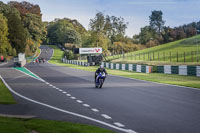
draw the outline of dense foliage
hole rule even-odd
[[[4,24],[3,22],[1,26],[5,28],[7,25],[8,32],[2,32],[1,31],[0,36],[4,36],[3,37],[4,42],[0,43],[1,50],[1,54],[5,56],[9,55],[13,55],[14,56],[18,53],[22,52],[22,53],[26,52],[26,54],[30,54],[34,53],[39,46],[43,39],[45,38],[46,34],[44,25],[41,18],[41,14],[39,6],[27,2],[23,2],[19,3],[19,2],[12,1],[7,4],[5,4],[2,2],[0,2],[0,12],[2,15],[1,19],[4,19]],[[4,41],[7,40],[6,42]]]
[[[200,21],[198,22],[194,22],[177,27],[171,28],[168,26],[164,26],[165,22],[162,18],[163,13],[161,12],[163,11],[157,11],[155,9],[149,17],[149,25],[142,28],[141,29],[140,33],[137,35],[133,36],[133,41],[136,43],[145,45],[146,47],[150,47],[155,46],[166,43],[190,37],[196,35],[200,29]]]

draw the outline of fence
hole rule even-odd
[[[108,57],[107,56],[108,60],[123,58],[127,60],[136,60],[153,61],[161,61],[178,62],[199,62],[200,60],[200,52],[194,51],[178,52],[180,51],[174,52],[176,51],[170,52],[164,52],[156,51],[152,52],[153,51],[149,52],[145,52],[139,53],[140,52],[132,53],[127,53],[123,55],[125,56],[121,55],[121,54]]]

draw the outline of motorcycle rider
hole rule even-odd
[[[96,83],[97,77],[99,74],[100,73],[105,73],[106,77],[105,75],[105,78],[103,79],[104,81],[107,76],[108,75],[106,70],[105,69],[103,65],[99,65],[101,66],[96,70],[95,75],[95,79],[94,80]]]

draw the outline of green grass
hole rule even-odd
[[[108,73],[109,74],[131,78],[139,79],[149,81],[163,83],[177,85],[191,87],[196,88],[200,88],[200,77],[188,76],[184,76],[172,74],[168,74],[150,73],[151,74],[143,73],[132,72],[128,71],[116,70],[107,69]],[[62,53],[63,52],[59,49],[55,47],[54,47],[57,52],[54,52],[54,54],[52,60],[49,61],[50,63],[62,66],[69,67],[77,69],[79,69],[87,71],[95,72],[95,71],[97,68],[97,66],[89,66],[87,67],[70,64],[62,63],[59,57],[61,57]]]
[[[54,54],[50,61],[48,62],[51,63],[60,63],[61,62],[61,58],[63,58],[64,52],[65,51],[60,50],[57,46],[53,45],[46,45],[44,46],[48,46],[54,49]]]
[[[199,47],[198,50],[199,61],[200,63],[200,35],[198,35],[193,37],[172,42],[154,47],[141,50],[133,52],[127,53],[125,54],[125,58],[122,58],[122,55],[117,55],[108,57],[107,56],[108,60],[112,60],[115,62],[120,62],[125,61],[129,62],[134,61],[164,61],[167,63],[173,62],[177,62],[177,53],[178,55],[178,62],[184,62],[184,52],[185,54],[185,62],[192,62],[193,59],[193,62],[197,62],[197,43]],[[170,57],[171,57],[171,61],[170,62]],[[171,52],[171,56],[170,55]]]
[[[16,104],[16,102],[8,89],[3,83],[0,78],[0,104]]]
[[[30,133],[31,131],[35,131],[38,133],[114,133],[105,129],[100,128],[93,126],[86,125],[80,124],[76,124],[68,122],[54,121],[48,120],[30,119],[20,119],[14,118],[0,117],[0,132],[5,133]]]

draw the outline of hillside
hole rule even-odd
[[[142,64],[149,64],[151,62],[161,62],[165,63],[174,62],[182,63],[191,62],[200,62],[200,34],[196,36],[176,41],[161,45],[154,47],[141,50],[129,53],[126,53],[124,57],[124,59],[122,55],[117,55],[108,57],[108,59],[112,61],[113,62],[142,62]],[[198,53],[199,59],[198,61],[197,55]],[[199,52],[197,52],[197,48],[198,50]]]

